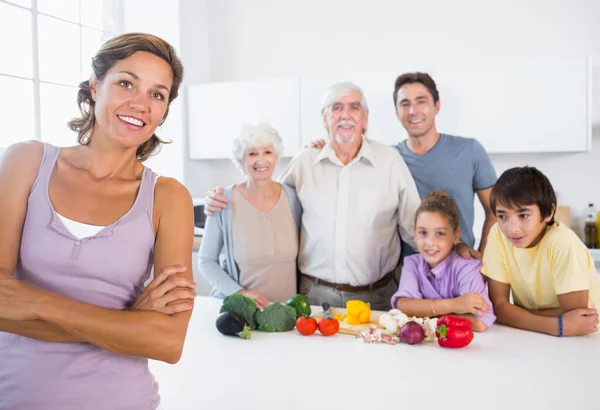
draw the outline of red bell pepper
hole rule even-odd
[[[470,344],[474,337],[472,330],[473,326],[469,320],[465,318],[450,315],[446,315],[439,318],[437,321],[436,335],[440,346],[448,348],[461,348]]]

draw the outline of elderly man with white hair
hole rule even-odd
[[[372,309],[389,310],[391,297],[398,287],[394,279],[394,271],[399,262],[401,247],[400,238],[416,250],[413,232],[415,214],[420,202],[415,183],[405,163],[396,149],[364,137],[368,121],[368,106],[362,90],[356,84],[346,82],[333,85],[325,96],[322,109],[323,122],[330,142],[321,150],[306,148],[293,159],[281,179],[286,184],[295,188],[303,209],[298,267],[301,273],[300,290],[315,306],[327,301],[331,306],[344,307],[348,300],[362,300],[371,304]],[[225,198],[213,191],[207,199],[207,212],[217,212],[226,206]]]
[[[224,190],[223,196],[232,204],[227,209],[216,215],[207,218],[199,255],[199,269],[213,286],[212,296],[222,298],[238,292],[254,298],[261,309],[272,301],[284,302],[297,293],[297,261],[301,208],[294,189],[273,181],[272,176],[282,151],[282,139],[274,128],[265,123],[244,126],[233,144],[233,162],[244,174],[245,180]],[[224,250],[224,263],[219,265],[219,256]]]

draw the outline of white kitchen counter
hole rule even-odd
[[[319,335],[302,336],[294,331],[278,333],[253,332],[251,340],[223,336],[216,330],[215,322],[222,301],[198,296],[181,361],[175,365],[151,361],[150,367],[158,382],[164,410],[232,409],[289,410],[328,409],[409,409],[413,410],[486,409],[518,410],[523,409],[597,410],[600,360],[600,335],[575,338],[558,338],[494,325],[487,333],[477,334],[469,347],[457,350],[443,349],[433,342],[416,345],[371,345],[358,341],[351,336],[339,334],[327,338]]]

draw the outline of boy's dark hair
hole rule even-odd
[[[490,205],[494,215],[496,212],[496,206],[500,204],[512,209],[518,209],[524,206],[537,205],[540,211],[542,220],[552,215],[551,220],[547,223],[548,227],[554,223],[553,205],[556,210],[557,201],[555,192],[548,178],[540,171],[534,167],[524,166],[526,167],[515,167],[505,171],[499,178],[493,188],[490,195]]]
[[[396,79],[393,97],[394,105],[395,109],[397,106],[397,97],[399,89],[406,84],[419,83],[426,87],[432,96],[435,104],[439,101],[439,93],[435,82],[429,74],[420,72],[415,72],[411,73],[406,73],[401,75]]]
[[[424,212],[433,212],[438,213],[445,217],[454,231],[459,227],[459,211],[456,202],[449,194],[442,190],[436,190],[436,191],[429,193],[423,200],[417,210],[415,218],[415,228],[418,217]]]

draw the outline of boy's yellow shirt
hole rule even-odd
[[[593,260],[587,248],[574,232],[559,222],[555,223],[547,228],[543,237],[535,247],[522,249],[515,247],[500,230],[497,223],[491,228],[483,257],[482,274],[497,281],[511,285],[514,303],[522,308],[537,310],[559,308],[558,295],[575,291],[589,290],[589,308],[600,308],[600,284]]]

